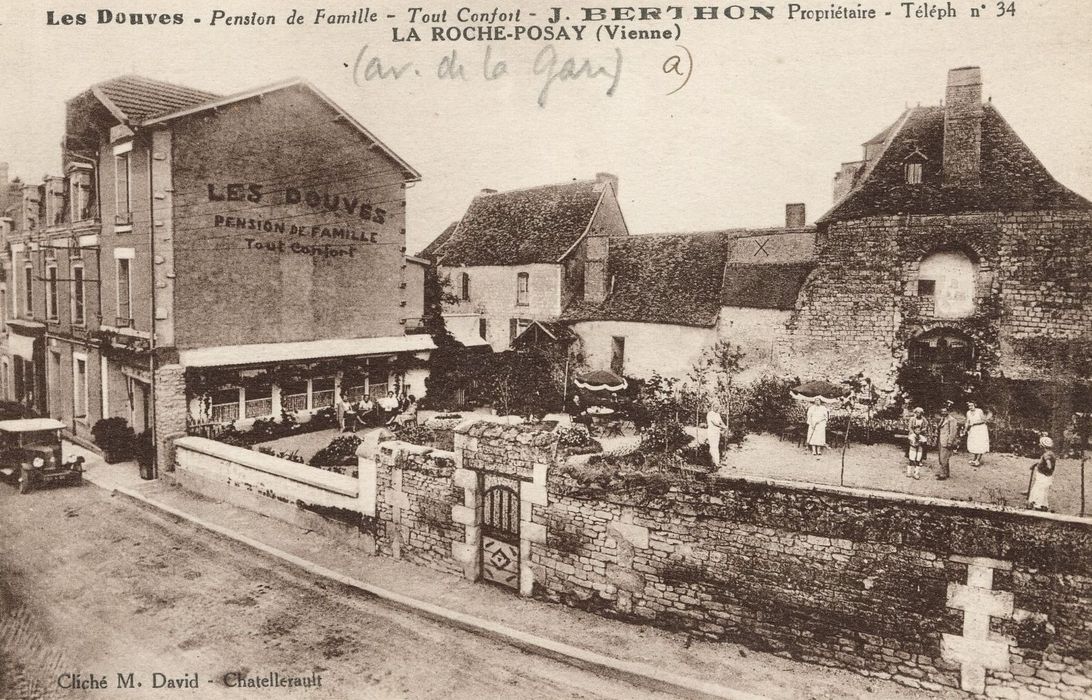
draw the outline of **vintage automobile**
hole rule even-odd
[[[18,480],[19,492],[24,494],[37,487],[57,483],[79,485],[82,481],[84,457],[74,456],[62,461],[60,431],[66,426],[59,421],[47,418],[28,418],[24,419],[0,420],[0,476],[8,480]]]

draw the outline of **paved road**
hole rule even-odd
[[[295,570],[240,545],[142,508],[90,485],[18,495],[10,485],[0,483],[0,698],[157,698],[202,697],[459,698],[520,697],[552,698],[655,697],[647,692],[398,611]],[[225,687],[225,673],[267,678],[272,671],[284,678],[321,678],[321,688],[260,690]],[[152,689],[157,672],[165,679],[197,680],[199,693],[182,689]],[[61,690],[78,673],[80,681],[107,679],[104,691]],[[118,673],[142,686],[118,692]]]

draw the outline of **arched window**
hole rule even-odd
[[[972,315],[975,308],[975,298],[976,264],[964,253],[956,250],[937,251],[923,259],[919,267],[917,292],[920,298],[933,298],[933,316],[940,318],[960,318]]]
[[[529,305],[529,274],[526,272],[521,272],[517,274],[517,305],[524,306]]]
[[[461,274],[460,283],[461,291],[460,295],[462,300],[466,301],[470,300],[470,278],[468,273],[464,272]]]

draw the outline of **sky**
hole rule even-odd
[[[618,175],[623,213],[632,234],[780,225],[788,202],[805,202],[810,224],[831,206],[831,180],[840,163],[861,158],[860,144],[894,121],[906,107],[941,102],[948,69],[971,64],[982,67],[985,94],[1059,181],[1086,197],[1092,197],[1092,31],[1092,4],[1084,0],[1015,0],[1015,16],[994,17],[996,2],[957,2],[955,19],[906,19],[900,2],[877,0],[859,5],[894,14],[874,20],[787,20],[788,3],[774,2],[775,21],[681,20],[677,39],[594,41],[592,23],[581,41],[393,42],[395,27],[404,38],[412,27],[427,39],[430,26],[411,23],[401,3],[372,4],[379,21],[352,25],[312,24],[317,7],[346,15],[368,3],[294,0],[105,3],[21,2],[0,5],[0,159],[26,181],[59,171],[64,101],[97,82],[130,72],[228,95],[293,76],[308,78],[423,176],[407,193],[407,247],[414,253],[460,216],[481,188],[504,190],[592,177],[601,170]],[[181,26],[98,25],[97,8],[125,11],[182,13]],[[582,4],[532,2],[496,6],[505,11],[520,9],[523,26],[544,26],[551,5],[576,21]],[[246,17],[256,8],[277,18],[274,26],[211,26],[213,8]],[[541,99],[547,76],[570,60],[603,68],[609,75],[552,81]],[[412,63],[401,78],[365,79],[368,61],[375,57],[388,69]],[[437,77],[436,68],[454,50],[466,78]],[[86,15],[85,25],[47,26],[47,11]],[[420,2],[425,12],[453,15],[464,3]],[[675,21],[626,22],[627,29],[674,29]],[[508,72],[488,81],[483,75],[487,49],[492,72],[502,60]],[[297,27],[284,22],[295,8],[306,21]],[[731,5],[726,1],[681,3],[691,13],[696,5]],[[970,6],[986,6],[979,18],[969,17]],[[830,2],[804,3],[805,7],[826,9]],[[647,0],[633,5],[668,7]],[[467,7],[492,11],[489,3]]]

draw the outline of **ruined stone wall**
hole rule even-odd
[[[833,223],[817,236],[817,267],[803,289],[777,348],[779,363],[792,375],[840,380],[861,370],[882,385],[892,386],[896,367],[907,358],[907,342],[919,334],[942,328],[960,332],[974,340],[977,362],[991,375],[1019,379],[1052,379],[1064,368],[1088,377],[1089,347],[1092,343],[1092,281],[1085,271],[1092,265],[1092,212],[1023,212],[942,216],[888,216]],[[919,293],[918,280],[920,262],[932,252],[954,250],[965,254],[975,263],[974,312],[960,319],[937,316],[932,299]],[[846,357],[854,358],[853,366],[846,366]]]
[[[592,498],[582,497],[560,479],[550,478],[548,504],[533,507],[532,521],[546,528],[545,544],[535,544],[529,553],[538,596],[607,615],[656,625],[716,640],[729,640],[803,660],[835,666],[929,690],[950,687],[1000,697],[1065,697],[1092,697],[1092,523],[1068,517],[1043,515],[922,498],[897,498],[833,487],[813,488],[735,480],[684,483],[655,493],[645,489]]]

